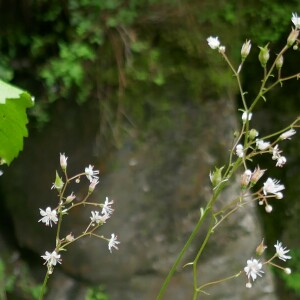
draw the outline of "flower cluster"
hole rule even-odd
[[[298,73],[288,77],[281,77],[281,69],[283,65],[285,52],[292,46],[294,50],[298,49],[300,29],[300,17],[293,12],[291,20],[294,26],[288,36],[286,44],[279,53],[270,68],[266,67],[271,56],[268,44],[260,48],[258,59],[264,70],[264,76],[262,82],[261,88],[256,98],[249,105],[246,96],[247,92],[244,92],[240,83],[239,74],[243,66],[244,61],[248,56],[251,50],[251,41],[247,39],[241,48],[241,62],[236,71],[225,53],[225,46],[222,46],[219,38],[210,36],[207,41],[210,48],[219,50],[232,71],[237,78],[241,94],[241,99],[243,103],[242,116],[242,126],[240,131],[235,134],[236,139],[230,155],[230,163],[226,166],[219,169],[210,174],[210,179],[213,185],[214,189],[222,188],[221,183],[229,180],[232,173],[236,170],[238,166],[243,165],[245,171],[241,174],[240,182],[242,191],[238,198],[232,201],[228,206],[224,208],[225,212],[221,211],[222,217],[226,218],[239,207],[246,205],[249,201],[245,201],[247,196],[251,195],[251,201],[257,201],[261,205],[265,205],[266,212],[270,213],[273,208],[268,202],[271,198],[282,199],[285,186],[278,180],[271,177],[268,177],[256,192],[251,192],[252,189],[263,176],[267,170],[262,170],[259,166],[253,171],[247,168],[248,161],[253,161],[253,158],[258,155],[270,155],[275,162],[275,167],[283,167],[287,162],[286,156],[284,156],[279,144],[284,140],[290,140],[296,133],[295,127],[299,127],[299,116],[287,129],[271,134],[266,137],[259,137],[259,132],[255,129],[251,129],[250,124],[253,114],[253,109],[260,99],[267,101],[265,97],[266,92],[277,84],[282,84],[283,81],[294,78],[299,79],[300,74]],[[275,253],[271,258],[266,261],[260,258],[254,258],[248,259],[244,271],[248,279],[246,287],[251,288],[254,281],[265,274],[263,268],[266,265],[271,265],[283,270],[287,274],[291,274],[291,269],[282,267],[272,262],[277,258],[284,262],[290,259],[289,250],[281,244],[278,240],[275,245]],[[263,242],[256,249],[257,255],[261,256],[266,248]],[[273,72],[277,69],[278,74],[276,79],[270,85],[266,84],[271,77],[276,77]],[[239,158],[233,160],[234,154]],[[226,170],[222,176],[222,168]],[[221,223],[220,220],[217,225]]]
[[[283,270],[287,274],[291,274],[291,269],[282,267],[272,262],[277,257],[281,260],[285,262],[287,259],[291,259],[291,256],[286,255],[290,250],[286,249],[286,247],[283,247],[281,242],[277,241],[277,242],[274,246],[276,251],[274,255],[268,260],[266,262],[262,262],[258,259],[252,258],[248,260],[247,259],[247,264],[244,268],[244,273],[245,271],[247,278],[248,276],[248,281],[246,284],[247,289],[252,287],[251,279],[253,283],[258,277],[262,277],[264,272],[262,269],[263,265],[269,264],[273,266]],[[256,251],[258,255],[262,255],[264,251],[267,247],[263,245],[263,241],[257,248]]]
[[[64,215],[68,214],[76,206],[88,206],[98,207],[100,210],[91,211],[90,223],[82,233],[76,237],[70,233],[64,238],[57,238],[56,243],[55,250],[51,252],[46,251],[44,255],[40,256],[44,259],[48,269],[48,274],[52,274],[54,266],[58,263],[61,264],[61,257],[60,252],[66,249],[68,245],[83,237],[92,235],[105,240],[108,242],[108,248],[111,253],[113,248],[118,249],[118,244],[121,243],[117,240],[117,236],[113,233],[109,239],[94,233],[96,229],[103,225],[111,216],[114,210],[112,206],[114,202],[107,197],[104,203],[89,202],[88,199],[93,192],[97,184],[99,183],[98,170],[94,170],[94,166],[90,165],[85,168],[83,172],[72,177],[68,177],[67,172],[67,158],[64,154],[60,154],[60,165],[65,177],[63,180],[56,171],[55,181],[50,189],[57,189],[59,198],[58,205],[55,209],[48,207],[44,210],[40,208],[40,215],[43,217],[38,221],[43,223],[47,226],[59,223],[57,237],[59,237],[62,220]],[[86,196],[82,199],[75,202],[76,196],[73,192],[67,196],[65,196],[67,187],[71,181],[80,182],[80,176],[85,176],[89,182],[88,190]]]

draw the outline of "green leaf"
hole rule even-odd
[[[28,132],[26,126],[28,122],[26,111],[27,108],[33,106],[33,100],[30,94],[20,89],[6,83],[0,80],[0,158],[2,163],[6,163],[9,165],[13,159],[17,157],[19,153],[23,148],[23,139],[28,136]]]

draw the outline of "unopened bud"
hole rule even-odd
[[[287,46],[290,47],[294,44],[297,39],[299,34],[299,30],[293,28],[289,35],[287,39]]]
[[[67,204],[71,203],[76,197],[73,193],[73,192],[66,198],[66,202],[65,200],[66,204]]]
[[[264,245],[264,238],[261,243],[257,246],[256,251],[257,255],[261,256],[264,252],[267,247],[267,246]]]
[[[66,154],[60,154],[60,164],[63,171],[65,171],[67,166],[67,159],[69,158],[64,155]]]
[[[265,208],[265,209],[267,213],[271,213],[273,209],[274,208],[270,205],[266,205]]]
[[[241,179],[241,187],[243,190],[247,188],[250,181],[250,180],[252,173],[250,170],[247,170],[242,174]]]
[[[264,47],[259,47],[260,50],[259,57],[258,57],[260,62],[262,66],[262,67],[266,67],[266,65],[270,57],[268,46],[268,44]]]
[[[217,186],[222,180],[222,171],[223,167],[221,168],[215,168],[215,171],[214,172],[210,172],[209,176],[210,178],[211,184],[212,182],[213,187]]]
[[[284,271],[287,275],[290,275],[292,272],[290,268],[285,268]]]
[[[244,61],[249,54],[251,49],[251,43],[250,39],[249,41],[245,40],[247,41],[242,45],[241,52],[242,61],[243,59]]]
[[[277,56],[276,63],[276,67],[277,69],[281,69],[283,64],[283,60],[284,62],[283,57],[281,54],[278,58]]]
[[[220,46],[219,49],[219,53],[224,54],[225,53],[226,47],[224,46]]]
[[[74,241],[74,237],[72,233],[71,233],[66,236],[66,240],[67,242],[71,242]]]
[[[259,166],[256,168],[255,169],[252,175],[250,182],[251,182],[251,186],[254,186],[257,182],[264,174],[266,170],[261,170]]]
[[[89,186],[89,190],[88,188],[89,193],[92,193],[94,190],[96,186],[99,182],[98,179],[94,178],[93,178]]]
[[[249,136],[250,140],[254,140],[258,135],[259,134],[257,130],[253,129],[251,129],[249,133]]]

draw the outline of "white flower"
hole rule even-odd
[[[92,223],[97,223],[97,224],[101,223],[105,223],[106,221],[109,217],[110,216],[105,214],[103,215],[99,215],[99,211],[91,211],[92,216],[90,218]]]
[[[60,152],[60,164],[62,169],[65,170],[67,166],[67,160],[69,158],[64,155],[66,154],[61,154]]]
[[[289,139],[291,139],[291,135],[292,136],[296,134],[296,130],[292,129],[289,130],[281,134],[279,138],[282,140]]]
[[[58,255],[56,251],[54,251],[51,253],[47,251],[46,250],[45,255],[41,256],[46,262],[44,262],[51,266],[55,266],[58,263],[62,264],[61,263],[61,258],[60,260],[61,255],[59,253]]]
[[[90,165],[89,166],[85,168],[85,174],[90,182],[92,182],[93,179],[98,179],[99,177],[95,175],[99,174],[99,171],[97,170],[93,171],[95,170],[93,170],[94,166]]]
[[[0,171],[0,176],[4,175],[3,174],[3,171],[1,169]]]
[[[109,200],[107,196],[104,205],[103,203],[102,211],[101,213],[109,216],[113,213],[114,209],[111,208],[111,206],[114,202],[113,200],[109,202]]]
[[[248,279],[252,278],[252,279],[254,282],[257,277],[258,276],[262,277],[261,273],[265,273],[261,270],[262,266],[262,263],[258,260],[252,258],[249,260],[247,260],[247,265],[244,269],[245,272],[248,277]]]
[[[243,147],[243,145],[239,144],[236,146],[236,155],[241,158],[244,156]]]
[[[292,21],[296,28],[296,29],[300,29],[300,17],[298,17],[297,13],[292,13],[292,17],[291,21]]]
[[[272,159],[275,160],[279,159],[281,157],[280,153],[283,151],[279,150],[278,145],[278,143],[272,150]]]
[[[275,180],[275,179],[268,178],[266,182],[264,184],[263,188],[263,192],[266,196],[269,193],[275,195],[282,190],[285,189],[284,185],[280,184],[279,180]]]
[[[286,249],[286,246],[285,248],[283,247],[281,242],[277,241],[276,245],[273,246],[276,248],[276,253],[279,259],[284,260],[282,261],[286,261],[286,259],[291,259],[291,256],[287,256],[286,253],[287,253],[291,250]]]
[[[41,209],[40,208],[40,213],[42,217],[38,222],[46,223],[44,224],[47,226],[49,226],[49,223],[52,228],[52,222],[56,224],[57,220],[58,222],[57,214],[56,210],[51,210],[50,206],[49,208],[48,206],[45,211]]]
[[[114,248],[118,250],[117,244],[121,243],[118,241],[117,240],[117,236],[114,235],[116,234],[111,234],[111,239],[109,240],[108,247],[110,252],[112,253],[112,248]]]
[[[208,45],[213,49],[215,49],[219,48],[220,44],[220,42],[218,38],[219,37],[213,37],[211,36],[207,38]]]
[[[246,111],[244,111],[242,115],[242,121],[245,122],[248,120],[249,122],[252,118],[252,113],[250,113]]]
[[[262,151],[267,149],[270,145],[270,143],[268,142],[264,142],[263,140],[257,139],[256,141],[256,145],[259,150],[263,150]]]
[[[276,166],[281,167],[285,164],[287,160],[286,159],[284,156],[280,156],[282,157],[279,157],[277,161]]]

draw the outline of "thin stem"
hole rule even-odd
[[[42,300],[44,296],[46,288],[47,282],[49,277],[48,270],[47,270],[43,283],[39,297],[39,300]]]
[[[194,287],[194,291],[193,300],[196,300],[197,298],[198,293],[197,288],[197,264],[200,257],[211,235],[213,231],[213,223],[214,219],[215,218],[211,217],[211,221],[205,238],[195,258],[193,262],[193,269]]]
[[[183,256],[193,240],[197,234],[206,217],[207,214],[211,211],[211,207],[207,206],[195,227],[193,231],[190,235],[186,243],[180,252],[178,256],[170,270],[162,286],[156,299],[156,300],[160,300],[163,296],[169,283],[175,272]]]

